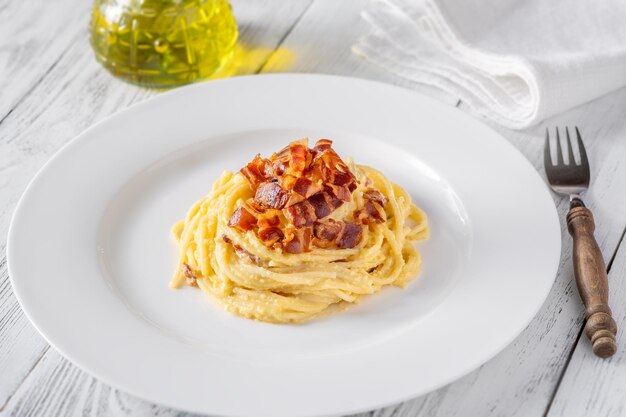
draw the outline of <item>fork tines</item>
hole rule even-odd
[[[565,130],[568,159],[568,163],[564,163],[564,155],[560,139],[560,133],[558,128],[556,128],[556,163],[552,162],[549,130],[546,128],[546,140],[544,152],[544,166],[548,181],[551,187],[555,192],[572,196],[578,195],[588,188],[590,181],[590,172],[588,159],[579,129],[575,128],[577,136],[578,150],[580,157],[580,163],[576,162],[573,148],[570,136],[569,130],[566,126]]]
[[[563,156],[559,128],[555,126],[556,138],[556,164],[552,164],[549,128],[546,128],[546,139],[544,155],[544,164],[547,166],[570,165],[587,165],[588,163],[585,148],[578,127],[575,127],[580,158],[580,163],[577,163],[576,161],[568,127],[565,127],[568,158],[568,163],[565,163]]]

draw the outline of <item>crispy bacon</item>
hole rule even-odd
[[[298,179],[298,177],[292,175],[286,174],[282,176],[281,182],[281,186],[285,191],[289,191],[293,189]]]
[[[300,195],[300,194],[295,193],[291,193],[290,197],[285,206],[287,208],[292,206],[305,200],[305,197]]]
[[[234,211],[229,220],[228,225],[231,227],[235,227],[243,231],[247,231],[252,230],[255,226],[257,222],[257,218],[244,207],[239,207]]]
[[[347,202],[351,201],[351,193],[348,187],[344,185],[341,186],[332,184],[328,186],[334,196],[341,200],[345,202]]]
[[[345,203],[344,202],[334,196],[330,195],[330,201],[331,207],[335,210]]]
[[[291,142],[290,144],[286,146],[276,153],[272,155],[273,156],[269,159],[275,160],[279,160],[283,161],[288,162],[290,154],[290,150]],[[295,141],[291,143],[297,143],[297,141]]]
[[[330,215],[345,203],[352,201],[352,193],[357,187],[357,181],[349,167],[332,148],[332,141],[328,139],[319,139],[312,149],[308,149],[308,138],[291,143],[267,159],[258,155],[240,171],[254,191],[254,197],[247,200],[245,206],[234,211],[228,225],[245,231],[254,230],[261,241],[269,248],[281,248],[287,253],[301,253],[310,250],[311,245],[327,248],[331,247],[352,248],[362,239],[363,224],[384,221],[384,207],[387,199],[372,187],[365,196],[365,206],[360,210],[354,212],[354,223],[330,219]],[[237,245],[232,245],[237,255],[252,262],[261,262]]]
[[[314,235],[317,239],[334,243],[337,238],[341,232],[343,227],[343,223],[329,218],[326,222],[316,222],[314,226]]]
[[[271,165],[272,169],[272,172],[274,177],[279,177],[283,175],[285,171],[285,166],[283,162],[279,160],[277,160]]]
[[[320,158],[316,154],[309,166],[308,173],[311,180],[316,183],[326,183],[330,176],[329,169]]]
[[[291,234],[291,239],[284,244],[284,250],[289,253],[296,254],[309,251],[312,237],[312,227],[304,227],[297,229],[293,230]]]
[[[249,252],[240,246],[236,244],[234,244],[232,240],[226,235],[222,235],[222,240],[232,246],[237,256],[241,259],[246,260],[250,262],[258,265],[262,265],[263,261],[255,255]]]
[[[353,183],[354,183],[354,178],[350,173],[338,172],[336,172],[334,177],[333,182],[334,185],[343,186],[347,186]]]
[[[331,205],[331,197],[327,193],[323,192],[311,196],[308,200],[314,210],[317,219],[321,219],[331,214],[334,208]]]
[[[246,207],[250,209],[251,209],[252,213],[257,215],[265,213],[268,209],[264,207],[260,204],[253,198],[250,198],[246,200]]]
[[[328,139],[319,139],[315,144],[313,148],[313,150],[319,152],[328,149],[330,149],[332,145],[332,141]]]
[[[362,232],[363,230],[361,226],[357,224],[349,222],[343,222],[345,223],[340,237],[337,239],[337,243],[338,247],[343,248],[352,248],[356,246],[360,241],[362,237]]]
[[[364,197],[378,204],[384,208],[387,202],[387,198],[378,190],[373,188],[368,188],[364,193]]]
[[[334,175],[334,170],[337,164],[340,159],[336,153],[331,149],[327,149],[320,152],[316,155],[316,162],[319,161],[327,168],[328,168],[325,172],[325,176],[323,179],[327,182],[331,182]]]
[[[299,228],[307,226],[312,226],[316,219],[315,210],[311,204],[306,199],[305,201],[292,205],[294,206],[287,207],[285,213],[287,217],[296,228]]]
[[[365,209],[358,209],[353,212],[353,217],[355,222],[359,224],[365,224],[365,225],[370,223],[370,218]]]
[[[378,208],[376,203],[375,205],[371,200],[366,200],[363,208],[354,212],[354,218],[357,223],[365,224],[378,223],[384,223],[385,218],[381,212]]]
[[[269,227],[260,228],[258,232],[258,236],[263,242],[266,246],[271,247],[276,243],[284,238],[284,234],[280,228],[275,226],[267,226]]]
[[[356,222],[361,224],[382,223],[384,222],[386,218],[383,207],[387,204],[387,198],[378,190],[373,188],[369,188],[363,194],[365,201],[363,208],[355,211],[354,216]]]
[[[288,195],[277,182],[267,182],[260,185],[257,189],[255,195],[255,200],[263,206],[270,208],[281,209],[285,206],[288,199]]]
[[[314,194],[315,194],[322,190],[323,187],[319,184],[315,183],[311,180],[303,177],[299,177],[296,181],[293,187],[293,192],[298,194],[304,197],[304,198],[308,198]]]
[[[181,266],[181,270],[186,279],[186,283],[191,286],[198,286],[197,283],[197,278],[189,265],[185,263],[184,262]]]
[[[257,222],[256,223],[260,229],[279,226],[280,222],[279,211],[274,209],[271,209],[266,212],[258,216]]]
[[[368,200],[367,202],[366,200],[364,207],[368,215],[372,218],[375,223],[382,223],[386,220],[385,219],[378,208],[376,206],[372,201]]]
[[[266,172],[269,161],[265,159],[261,158],[258,153],[251,162],[250,162],[243,168],[240,171],[247,180],[252,189],[255,190],[259,185],[267,180]]]
[[[293,175],[299,176],[303,172],[306,167],[307,158],[308,152],[307,141],[292,142],[289,147],[290,153],[289,167]]]

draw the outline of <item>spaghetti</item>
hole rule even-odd
[[[373,168],[342,161],[331,147],[331,141],[321,140],[310,150],[306,141],[294,142],[268,159],[257,157],[238,173],[225,172],[217,179],[208,195],[195,203],[182,221],[174,224],[173,233],[180,247],[179,264],[170,285],[174,289],[186,284],[198,287],[218,300],[226,310],[247,318],[276,323],[302,322],[358,302],[364,296],[378,292],[385,285],[403,286],[420,272],[421,257],[412,242],[427,238],[429,232],[425,213],[414,204],[406,191]]]

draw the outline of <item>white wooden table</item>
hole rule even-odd
[[[5,250],[10,217],[23,190],[35,173],[60,147],[90,125],[108,115],[158,94],[114,79],[95,62],[88,43],[87,26],[92,2],[85,0],[0,0],[0,416],[178,416],[186,413],[151,404],[111,388],[73,366],[46,343],[22,313],[10,286]],[[592,356],[589,343],[583,334],[584,312],[575,287],[570,254],[571,243],[562,220],[563,250],[559,271],[548,299],[528,328],[505,350],[475,372],[431,394],[363,415],[395,416],[626,416],[626,290],[626,246],[623,242],[626,222],[626,88],[524,131],[512,131],[494,126],[541,171],[543,139],[546,126],[576,124],[581,127],[591,159],[592,187],[585,199],[596,215],[596,235],[609,269],[610,301],[618,328],[618,354],[606,361]],[[455,98],[429,87],[412,84],[371,66],[351,53],[351,44],[368,29],[358,16],[366,1],[296,0],[232,0],[240,28],[242,44],[250,50],[249,59],[239,73],[292,72],[330,73],[378,80],[410,88],[438,98],[463,110],[465,106]],[[567,202],[555,199],[560,214],[565,217]]]

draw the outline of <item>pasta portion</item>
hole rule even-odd
[[[342,161],[332,149],[329,140],[321,140],[310,150],[305,141],[295,142],[268,159],[257,157],[238,173],[225,172],[217,179],[208,195],[194,204],[184,219],[173,226],[173,233],[181,249],[179,262],[170,287],[178,288],[185,284],[196,286],[219,301],[227,311],[247,318],[274,323],[303,322],[360,301],[363,296],[376,293],[385,285],[403,286],[419,273],[421,258],[413,243],[429,236],[426,214],[412,203],[407,192],[373,168]],[[303,154],[302,147],[306,149],[303,163],[293,164],[294,159]]]

